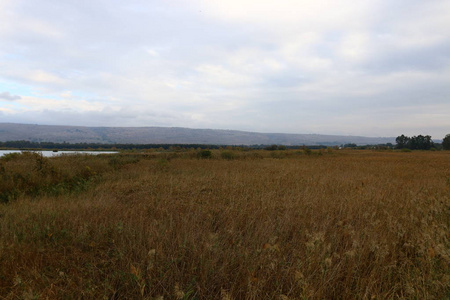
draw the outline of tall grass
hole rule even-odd
[[[287,151],[275,155],[266,151],[248,152],[233,152],[232,157],[213,151],[211,159],[198,159],[197,153],[162,154],[94,157],[62,157],[45,161],[62,178],[76,178],[88,167],[91,173],[88,187],[75,192],[70,189],[57,193],[44,192],[55,183],[43,175],[37,192],[19,192],[7,203],[0,206],[0,296],[6,299],[30,298],[49,299],[74,298],[107,299],[402,299],[444,299],[450,297],[449,254],[450,156],[443,152],[415,152],[409,153],[357,151],[313,152],[307,155],[303,152]],[[2,162],[3,174],[35,174],[28,168],[38,163],[20,163],[24,156]],[[4,191],[12,187],[1,185]]]

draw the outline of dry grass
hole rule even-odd
[[[214,151],[212,159],[197,159],[195,153],[163,154],[152,153],[141,157],[64,157],[45,161],[55,171],[45,183],[27,192],[15,193],[15,199],[0,205],[0,297],[6,299],[190,299],[442,299],[450,297],[449,255],[450,157],[449,152],[414,152],[410,153],[355,151],[339,151],[308,155],[293,151],[274,153],[262,152],[235,152],[231,157]],[[83,189],[67,188],[64,193],[48,193],[49,183],[55,184],[53,176],[67,182],[85,172],[89,166],[88,187]],[[27,171],[26,164],[20,170],[20,157],[2,163],[4,179],[12,173],[38,172],[37,168]]]

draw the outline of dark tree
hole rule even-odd
[[[278,146],[275,144],[273,144],[273,145],[265,147],[264,149],[266,150],[273,151],[278,149]]]
[[[357,144],[353,143],[346,143],[348,144],[344,144],[343,147],[346,148],[356,148],[357,146]]]
[[[430,135],[425,135],[427,136],[420,135],[411,137],[411,138],[402,134],[402,135],[397,137],[396,140],[397,145],[396,147],[397,149],[401,149],[405,148],[413,150],[428,150],[436,146],[434,144]]]
[[[413,150],[427,150],[431,149],[434,145],[433,140],[432,142],[431,136],[427,135],[426,136],[420,135],[416,136],[413,136],[410,140],[410,144],[408,148],[412,149]]]
[[[397,145],[396,146],[397,149],[409,148],[410,139],[409,137],[402,134],[402,135],[397,137],[396,140]]]
[[[442,145],[444,150],[450,150],[450,134],[447,134],[443,140]]]

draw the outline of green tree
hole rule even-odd
[[[409,148],[410,140],[411,140],[410,137],[406,136],[403,133],[402,135],[397,137],[396,140],[397,145],[396,146],[397,149],[408,148]]]
[[[416,136],[413,136],[410,140],[409,144],[410,144],[408,148],[414,150],[428,150],[434,147],[434,143],[432,140],[431,136],[427,135],[426,136],[420,135]]]
[[[274,145],[268,146],[264,148],[265,150],[274,151],[278,149],[278,146],[276,144],[272,144]]]
[[[450,150],[450,134],[447,134],[443,140],[442,145],[444,150]]]
[[[396,146],[397,149],[404,149],[406,148],[412,150],[430,150],[430,149],[435,147],[433,140],[432,142],[432,138],[429,134],[425,136],[421,135],[410,137],[406,136],[402,134],[402,135],[397,137],[396,140],[397,145]]]

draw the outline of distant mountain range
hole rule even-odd
[[[203,129],[194,129],[175,127],[97,127],[38,125],[7,123],[0,123],[0,141],[11,141],[24,140],[36,142],[98,143],[163,144],[205,144],[228,145],[269,145],[273,144],[292,145],[338,145],[350,143],[354,143],[358,145],[395,143],[395,137],[374,137],[307,134],[263,133],[229,130]]]

